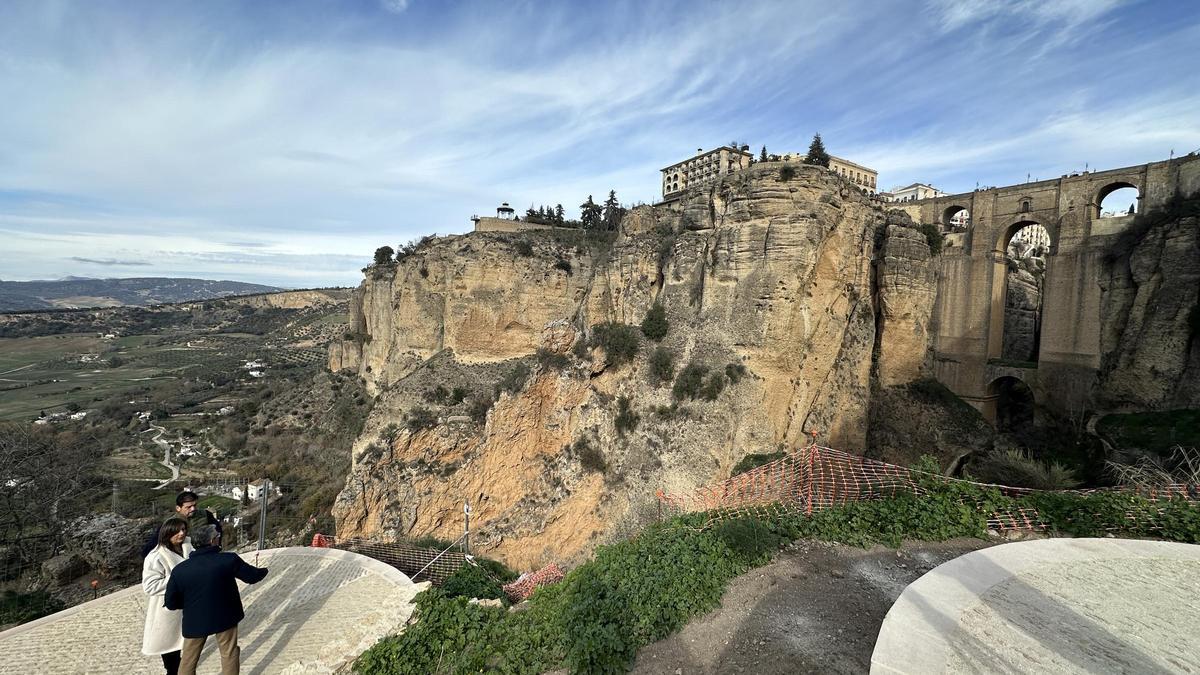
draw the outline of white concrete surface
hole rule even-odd
[[[904,590],[885,618],[872,654],[872,674],[992,673],[1200,673],[1200,546],[1167,542],[1112,539],[1047,539],[994,546],[961,556],[928,572]]]
[[[257,565],[271,568],[268,577],[258,584],[241,587],[246,616],[239,627],[243,674],[272,673],[332,673],[384,636],[398,632],[412,613],[412,598],[429,584],[413,584],[403,573],[379,561],[347,551],[320,548],[292,547],[259,552]],[[163,673],[160,657],[140,654],[146,599],[138,585],[0,633],[0,674],[71,673],[119,673],[123,675]],[[199,673],[221,672],[215,640],[209,640],[201,660]],[[255,565],[254,551],[243,554],[243,558]]]

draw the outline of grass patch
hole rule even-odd
[[[1098,430],[1110,438],[1119,447],[1125,449],[1139,449],[1167,456],[1173,446],[1200,447],[1200,409],[1180,409],[1169,411],[1106,415],[1099,421]]]
[[[903,540],[941,540],[958,537],[986,537],[988,513],[1024,506],[1037,508],[1053,531],[1079,536],[1154,536],[1188,543],[1200,540],[1200,508],[1178,500],[1154,503],[1129,494],[1101,493],[1089,495],[1045,493],[1019,499],[1003,497],[998,491],[961,483],[947,484],[929,478],[924,485],[928,493],[855,503],[817,512],[810,517],[799,514],[757,519],[731,519],[700,531],[709,514],[693,514],[651,526],[634,538],[598,549],[593,559],[570,572],[562,583],[537,590],[522,613],[469,605],[464,597],[452,598],[435,589],[417,596],[417,622],[399,636],[385,638],[355,661],[354,672],[379,674],[496,671],[510,673],[538,673],[565,667],[574,672],[625,672],[639,649],[678,630],[690,620],[716,607],[730,579],[766,562],[782,544],[802,537],[862,546],[880,544],[897,545]]]
[[[781,452],[751,454],[744,456],[732,469],[731,475],[737,475],[766,464],[785,458],[788,453],[780,451]]]

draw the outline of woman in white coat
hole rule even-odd
[[[157,546],[147,555],[143,564],[142,587],[147,596],[147,607],[142,650],[145,655],[161,655],[162,661],[168,675],[176,675],[179,667],[183,642],[182,629],[182,612],[164,608],[164,594],[171,572],[175,566],[191,554],[192,548],[188,535],[188,524],[184,519],[172,518],[166,521],[160,529]]]

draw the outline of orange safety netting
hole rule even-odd
[[[811,514],[815,511],[854,502],[884,498],[903,493],[914,494],[926,493],[929,482],[971,484],[998,490],[1003,496],[1018,497],[1036,492],[1027,488],[975,483],[898,466],[814,444],[794,450],[785,457],[732,477],[724,481],[680,494],[657,493],[664,515],[703,512],[710,513],[708,524],[725,519],[752,516],[762,517],[787,513]],[[1044,529],[1045,525],[1034,509],[1015,507],[1009,511],[988,513],[988,527],[999,531]],[[1196,501],[1200,496],[1196,486],[1171,485],[1153,491],[1137,491],[1152,500],[1175,497]],[[1103,492],[1104,489],[1062,491],[1083,494]]]

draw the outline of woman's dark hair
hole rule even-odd
[[[188,524],[186,520],[179,518],[170,518],[160,527],[158,541],[158,545],[163,546],[170,549],[176,553],[182,555],[182,547],[177,547],[171,542],[171,538],[176,534],[180,532],[187,532],[188,528]]]

